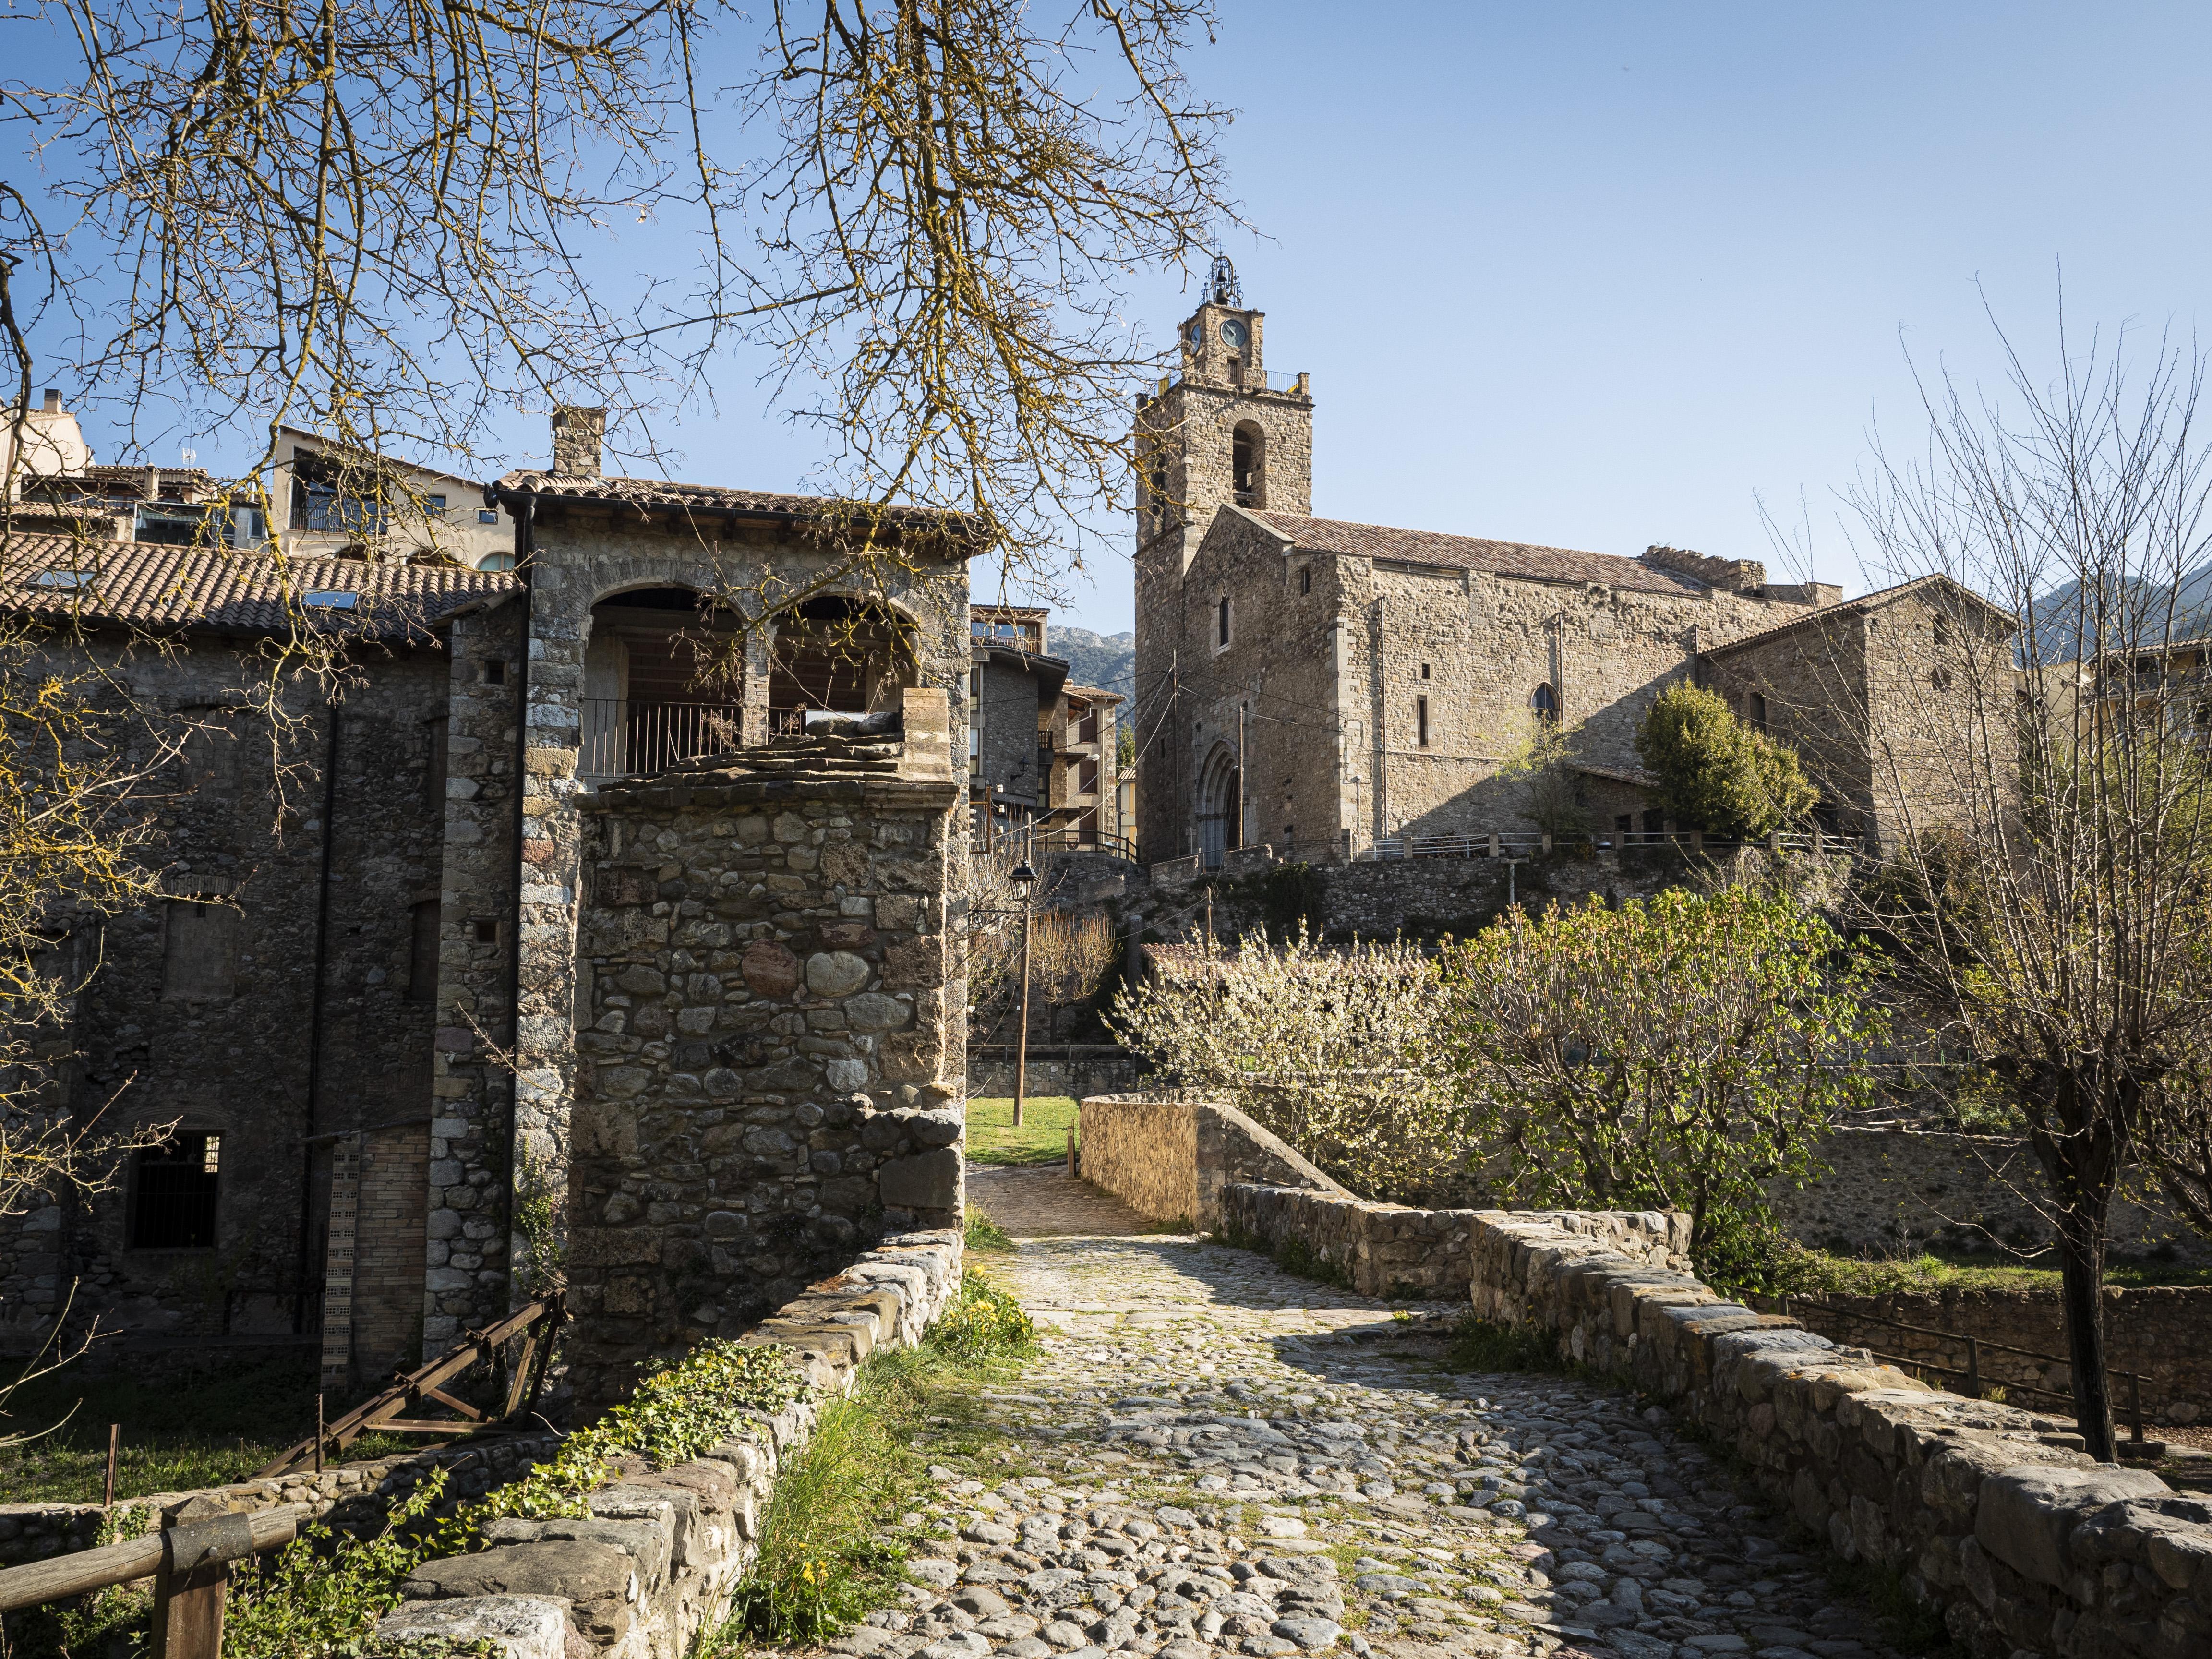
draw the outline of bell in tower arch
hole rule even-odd
[[[1226,253],[1218,253],[1213,259],[1207,286],[1208,302],[1219,306],[1242,308],[1244,303],[1240,283],[1231,260]]]

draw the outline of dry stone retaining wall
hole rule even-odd
[[[1027,1097],[1067,1096],[1079,1099],[1086,1096],[1129,1092],[1135,1088],[1143,1066],[1138,1056],[1115,1044],[1031,1044],[1027,1056]],[[1012,1097],[1018,1063],[1016,1048],[1010,1044],[970,1045],[968,1049],[967,1088],[969,1098]]]
[[[1936,1293],[1795,1298],[1783,1310],[1835,1341],[1875,1350],[1914,1362],[1963,1371],[1967,1364],[1966,1336],[2052,1356],[2065,1352],[2063,1315],[2057,1291],[1948,1291]],[[2183,1424],[2200,1422],[2212,1407],[2212,1287],[2106,1288],[2106,1329],[2109,1364],[2117,1370],[2142,1376],[2142,1402],[2147,1422]],[[2069,1388],[2069,1367],[2063,1359],[2045,1360],[1984,1346],[1978,1358],[1985,1386],[2027,1385],[2063,1393]],[[2116,1408],[2124,1413],[2129,1401],[2124,1383],[2116,1382]],[[1902,1330],[1892,1320],[1922,1329]]]
[[[557,1450],[558,1435],[541,1432],[331,1467],[189,1492],[164,1493],[124,1500],[113,1510],[122,1522],[122,1537],[149,1534],[192,1504],[191,1519],[225,1514],[251,1515],[284,1505],[303,1505],[308,1519],[356,1533],[372,1528],[392,1507],[437,1468],[448,1471],[446,1507],[507,1484]],[[0,1505],[0,1567],[13,1566],[94,1547],[110,1510],[98,1504],[15,1504]]]
[[[1940,1132],[1843,1129],[1828,1135],[1817,1150],[1829,1171],[1806,1189],[1780,1189],[1774,1194],[1783,1222],[1802,1243],[1845,1253],[1888,1255],[1930,1242],[1986,1249],[1994,1243],[2027,1249],[2051,1243],[2051,1231],[2035,1199],[2044,1181],[2024,1140]],[[2159,1204],[2122,1196],[2112,1206],[2113,1253],[2212,1265],[2212,1243]]]
[[[877,1348],[912,1345],[945,1305],[960,1282],[962,1241],[957,1231],[935,1231],[895,1237],[785,1307],[744,1340],[780,1345],[792,1353],[812,1386],[809,1396],[684,1464],[664,1469],[632,1459],[587,1498],[588,1519],[499,1520],[487,1529],[488,1549],[427,1563],[402,1585],[406,1604],[380,1621],[379,1637],[492,1640],[513,1659],[677,1659],[724,1615],[731,1592],[757,1556],[760,1524],[780,1467],[806,1443],[820,1399],[844,1393],[860,1363]]]
[[[1942,1605],[1948,1630],[1982,1659],[2030,1653],[2061,1659],[2193,1659],[2212,1650],[2212,1505],[2173,1493],[2154,1474],[2092,1462],[2063,1419],[1924,1389],[1900,1372],[1785,1321],[1727,1301],[1692,1277],[1620,1248],[1626,1218],[1491,1212],[1475,1217],[1472,1299],[1478,1315],[1555,1334],[1563,1354],[1674,1405],[1734,1454],[1840,1555],[1897,1571],[1912,1593]]]

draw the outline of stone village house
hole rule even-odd
[[[972,606],[968,775],[972,834],[981,846],[1015,835],[1043,836],[1051,846],[1120,848],[1125,831],[1115,778],[1120,694],[1071,682],[1067,661],[1046,654],[1046,609],[994,605]]]
[[[629,1360],[744,1327],[885,1226],[946,1222],[958,1208],[965,993],[950,864],[964,839],[969,548],[956,521],[896,514],[866,580],[833,576],[843,503],[600,475],[598,411],[556,411],[553,469],[509,473],[482,493],[514,529],[514,571],[311,557],[281,570],[265,554],[18,535],[0,572],[0,599],[15,616],[72,623],[51,649],[112,671],[148,720],[191,729],[159,813],[167,901],[106,924],[78,1011],[64,1110],[178,1126],[169,1146],[134,1160],[112,1194],[0,1222],[0,1342],[27,1348],[78,1284],[76,1311],[149,1345],[307,1340],[327,1310],[326,1385],[342,1392],[505,1310],[532,1282],[514,1230],[550,1203],[564,1221],[580,1390],[612,1389]],[[244,696],[264,644],[301,625],[339,636],[349,674],[340,696],[295,688],[298,770],[281,803],[271,797],[268,733]],[[728,623],[701,596],[793,592],[711,678]]]
[[[1960,653],[1967,629],[1984,641],[2008,635],[2011,620],[1942,578],[1914,582],[1844,603],[1833,586],[1769,582],[1762,564],[1655,546],[1635,558],[1311,517],[1314,399],[1308,375],[1273,375],[1264,368],[1265,314],[1247,306],[1226,260],[1182,331],[1182,370],[1137,399],[1136,653],[1139,855],[1149,863],[1194,856],[1212,868],[1229,848],[1267,847],[1279,857],[1328,863],[1370,854],[1378,840],[1527,831],[1520,788],[1499,775],[1544,721],[1570,727],[1580,797],[1603,836],[1668,832],[1636,757],[1632,738],[1649,704],[1668,683],[1692,677],[1725,690],[1742,716],[1799,744],[1823,797],[1820,817],[1828,828],[1881,837],[1894,833],[1899,784],[1935,811],[1939,769],[1923,763],[1949,723],[1927,705],[1957,694],[1966,659],[2002,665],[2003,652]]]

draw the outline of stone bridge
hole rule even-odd
[[[1542,1374],[1455,1375],[1443,1369],[1444,1334],[1466,1300],[1389,1302],[1289,1275],[1262,1255],[1159,1226],[1060,1170],[970,1170],[971,1194],[1018,1239],[1013,1256],[970,1260],[1018,1294],[1043,1332],[1042,1355],[990,1401],[1000,1445],[968,1470],[940,1468],[941,1495],[925,1520],[938,1540],[919,1552],[907,1603],[831,1644],[840,1653],[895,1659],[1103,1659],[1109,1653],[1188,1659],[1337,1651],[1413,1659],[1455,1655],[1616,1655],[1632,1659],[1755,1654],[1765,1659],[1887,1659],[1891,1653],[1866,1606],[1832,1593],[1820,1552],[1784,1541],[1785,1523],[1667,1413],[1595,1382]]]

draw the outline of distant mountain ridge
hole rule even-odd
[[[1134,633],[1129,630],[1107,636],[1085,629],[1048,624],[1046,649],[1048,654],[1067,660],[1073,681],[1119,693],[1127,700],[1134,700]],[[1121,713],[1126,720],[1128,711],[1126,704]]]

